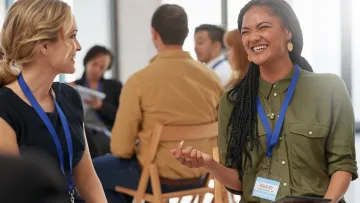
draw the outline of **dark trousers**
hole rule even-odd
[[[85,126],[85,128],[86,136],[90,153],[92,158],[95,158],[110,153],[110,139],[107,135],[102,132],[98,132],[90,129]]]
[[[125,194],[119,193],[114,190],[116,185],[136,190],[137,189],[141,174],[141,169],[139,164],[135,156],[130,159],[125,159],[117,158],[112,155],[106,155],[106,156],[95,158],[93,162],[96,172],[101,182],[105,192],[107,199],[109,203],[130,203],[133,201],[133,197],[131,197]],[[188,185],[176,186],[172,186],[161,184],[162,192],[172,192],[190,189],[198,188],[204,185],[204,181],[200,181],[194,184]],[[147,188],[147,192],[151,194],[151,185],[150,180]]]

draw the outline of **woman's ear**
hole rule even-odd
[[[44,42],[44,43],[37,45],[40,47],[38,47],[40,51],[43,55],[47,55],[48,53],[48,47],[49,43],[48,42]]]
[[[292,38],[292,33],[289,31],[288,31],[287,35],[287,39],[289,42]]]

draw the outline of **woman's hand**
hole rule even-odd
[[[186,149],[183,149],[184,141],[181,141],[177,149],[172,149],[171,152],[176,158],[179,161],[184,165],[190,168],[194,168],[205,167],[209,165],[213,159],[211,155],[202,152],[198,150],[191,147],[187,147]]]
[[[183,149],[184,141],[181,141],[177,149],[172,149],[171,152],[176,158],[178,160],[184,165],[190,168],[197,168],[202,167],[206,169],[209,173],[223,185],[236,191],[242,191],[242,187],[239,178],[238,173],[236,169],[228,168],[214,160],[211,155],[202,152],[198,150],[191,147],[187,147],[186,149]]]
[[[92,97],[91,99],[85,100],[83,101],[87,104],[93,109],[97,110],[101,109],[103,105],[103,101],[97,97]]]

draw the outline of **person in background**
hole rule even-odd
[[[106,95],[104,100],[95,97],[91,100],[89,100],[83,102],[91,107],[85,112],[85,117],[84,121],[85,125],[86,133],[88,139],[90,151],[93,158],[99,156],[110,153],[110,136],[119,104],[119,99],[122,88],[121,82],[114,80],[104,78],[104,73],[112,67],[113,57],[111,51],[104,47],[96,45],[89,50],[86,54],[83,62],[85,70],[81,78],[73,83],[105,93]]]
[[[225,46],[223,42],[225,30],[224,29],[215,25],[203,24],[195,29],[195,50],[198,60],[204,63],[217,74],[220,79],[222,85],[225,86],[229,81],[231,77],[232,72],[230,64],[226,58],[223,53]]]
[[[84,114],[80,96],[75,89],[64,83],[53,82],[57,74],[71,74],[75,72],[75,54],[82,49],[76,37],[78,29],[69,5],[61,0],[22,0],[14,3],[9,9],[2,28],[0,40],[1,48],[4,55],[0,63],[0,153],[13,156],[20,156],[24,150],[34,148],[48,154],[55,162],[62,173],[61,177],[67,184],[68,201],[74,202],[103,203],[107,202],[100,182],[94,170],[84,133],[83,122]],[[82,198],[77,196],[78,191]]]
[[[263,203],[272,202],[286,196],[306,196],[330,199],[332,203],[345,203],[344,195],[348,189],[351,181],[358,179],[355,144],[355,122],[352,104],[344,82],[339,76],[332,74],[318,74],[313,72],[311,67],[301,55],[303,47],[303,36],[299,21],[292,7],[284,0],[251,0],[242,8],[238,18],[238,28],[242,35],[242,41],[246,51],[252,61],[247,74],[234,88],[225,92],[221,98],[219,110],[219,131],[218,140],[220,159],[220,163],[215,162],[210,155],[190,147],[173,149],[172,153],[182,163],[190,167],[204,167],[221,183],[234,193],[242,194],[241,202]]]
[[[112,154],[97,158],[93,160],[96,171],[104,187],[107,198],[110,203],[121,202],[132,202],[133,198],[114,190],[116,185],[137,190],[142,168],[145,165],[153,130],[156,124],[171,125],[185,125],[210,123],[217,121],[218,103],[223,90],[217,75],[203,64],[194,60],[188,52],[183,51],[182,46],[188,34],[188,18],[183,8],[177,5],[165,4],[159,7],[153,15],[151,22],[152,41],[158,53],[151,61],[149,65],[132,75],[124,86],[120,99],[121,104],[117,113],[116,120],[112,131],[111,142],[111,150]],[[206,171],[202,169],[190,169],[181,165],[169,152],[178,143],[170,142],[162,142],[158,149],[155,161],[159,171],[162,192],[172,192],[187,189],[197,188],[205,184]],[[211,153],[217,139],[201,139],[188,142],[207,152]],[[148,192],[151,192],[150,182]]]
[[[242,42],[242,38],[241,34],[238,29],[236,29],[225,33],[224,38],[224,43],[228,50],[227,55],[227,59],[229,60],[233,72],[231,77],[227,84],[225,85],[225,89],[227,89],[231,88],[236,85],[239,81],[243,79],[246,74],[248,70],[249,64],[250,63],[247,56],[244,46]]]

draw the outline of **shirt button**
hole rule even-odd
[[[285,165],[285,161],[282,161],[282,164]]]
[[[282,140],[282,137],[280,137],[279,140]]]
[[[274,93],[275,98],[277,95],[277,93]]]
[[[275,88],[276,86],[274,83],[273,87]]]
[[[286,187],[287,185],[287,183],[284,183],[283,186]]]
[[[309,133],[311,135],[314,133],[310,130]]]

